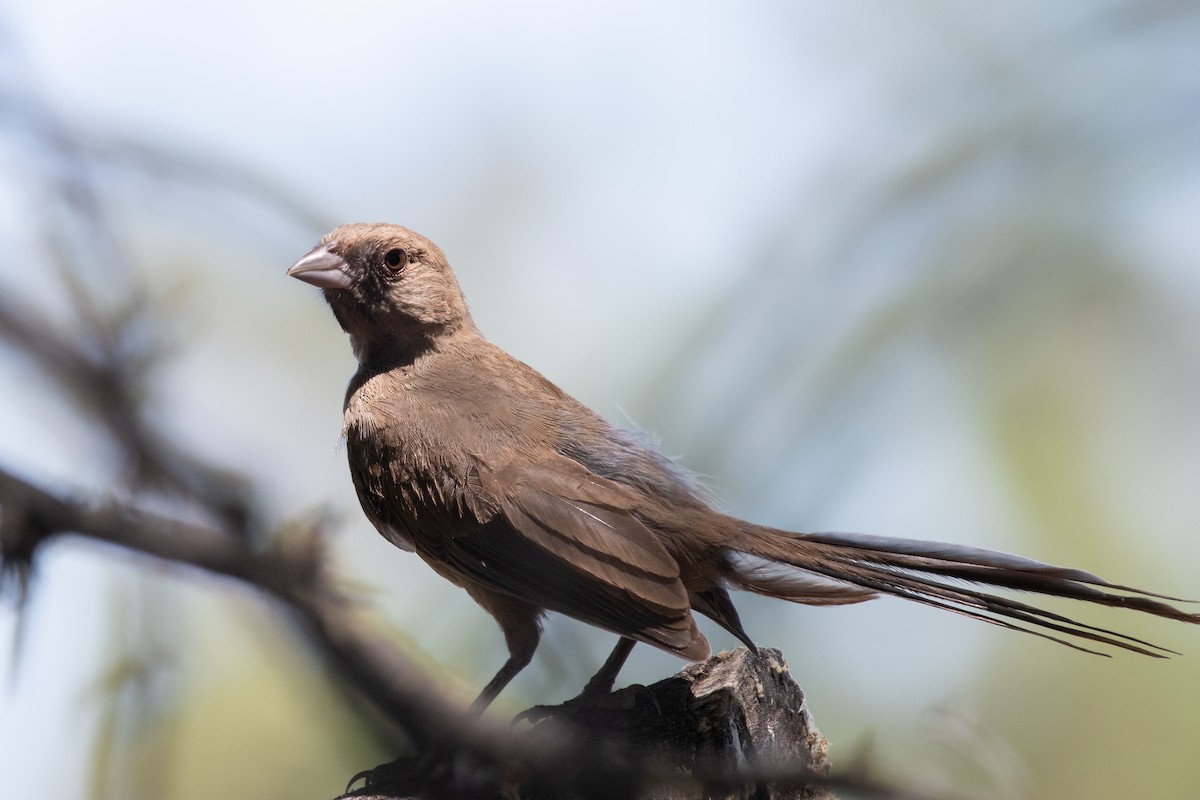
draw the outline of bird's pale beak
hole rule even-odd
[[[350,289],[352,282],[348,263],[340,256],[332,252],[327,245],[319,245],[299,260],[288,269],[287,274],[318,287],[328,289]]]

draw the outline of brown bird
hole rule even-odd
[[[322,289],[359,362],[344,402],[344,431],[352,480],[365,513],[382,535],[403,550],[414,551],[442,576],[459,586],[497,620],[511,655],[473,704],[481,711],[534,656],[545,611],[557,611],[623,637],[584,692],[608,692],[634,643],[641,641],[691,660],[705,659],[711,651],[692,614],[699,611],[754,649],[730,598],[730,588],[812,605],[847,604],[889,594],[1047,638],[1089,652],[1086,641],[1159,657],[1170,651],[1139,639],[1079,622],[1026,603],[962,585],[967,582],[1089,601],[1196,623],[1200,618],[1161,602],[1176,599],[1110,583],[1094,575],[993,551],[949,544],[840,533],[800,534],[757,525],[721,513],[710,505],[690,475],[634,434],[613,426],[525,364],[488,342],[477,329],[445,256],[435,244],[411,230],[387,223],[338,226],[287,272]]]

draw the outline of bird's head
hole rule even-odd
[[[441,249],[423,236],[396,224],[343,224],[323,237],[320,243],[287,271],[289,275],[321,288],[340,325],[349,335],[356,355],[361,362],[413,357],[432,346],[439,338],[473,326],[462,292]]]

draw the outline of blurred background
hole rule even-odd
[[[550,3],[214,2],[197,9],[140,1],[7,0],[0,10],[0,292],[9,305],[38,311],[60,336],[81,335],[80,303],[127,324],[119,341],[150,358],[138,384],[140,409],[188,453],[249,476],[261,525],[332,510],[337,573],[394,628],[396,639],[469,699],[505,657],[499,630],[465,595],[378,537],[358,511],[339,443],[342,392],[355,363],[319,292],[283,274],[330,226],[347,221],[397,221],[428,235],[449,254],[485,334],[614,421],[655,431],[663,450],[704,476],[724,510],[791,530],[845,530],[977,544],[1089,569],[1113,580],[1187,597],[1200,597],[1200,236],[1200,6],[1189,2],[611,3],[584,9]],[[39,553],[23,605],[10,590],[0,611],[0,796],[86,798],[333,797],[351,774],[388,758],[277,608],[238,586],[68,538]],[[758,643],[783,649],[840,766],[866,762],[886,775],[991,798],[1200,797],[1200,629],[1108,610],[1081,616],[1183,652],[1168,662],[1124,654],[1106,660],[896,600],[821,610],[742,596],[742,616]],[[0,337],[0,465],[36,482],[82,493],[129,493],[112,443],[43,365]],[[574,695],[611,648],[612,636],[554,617],[534,662],[500,698],[499,714]],[[638,647],[622,681],[651,683],[683,666],[670,656]],[[710,624],[715,647],[735,643]]]

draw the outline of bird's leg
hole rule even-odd
[[[534,649],[530,647],[528,650],[514,651],[496,674],[483,689],[471,705],[469,713],[474,716],[478,716],[482,714],[495,698],[520,671],[531,662]]]
[[[452,732],[443,732],[426,746],[423,751],[414,756],[401,756],[393,761],[359,773],[352,778],[347,791],[360,779],[364,779],[367,788],[385,787],[390,791],[404,790],[406,795],[417,787],[426,787],[438,781],[440,771],[444,772],[457,752],[456,743]],[[536,638],[533,647],[522,648],[511,653],[508,659],[471,704],[467,716],[472,720],[479,717],[503,689],[531,660],[536,644]]]
[[[596,674],[588,681],[578,699],[594,697],[611,693],[616,678],[636,643],[634,639],[627,637],[621,637],[611,653]]]
[[[501,691],[531,661],[540,639],[539,610],[513,598],[489,592],[477,586],[470,586],[466,589],[476,601],[495,618],[503,631],[510,656],[471,704],[468,716],[472,721],[482,714]],[[360,773],[350,783],[364,778],[368,788],[386,787],[389,792],[417,793],[417,789],[431,787],[453,772],[452,763],[463,756],[457,743],[454,731],[445,730],[435,734],[421,752],[413,756],[403,756],[391,762]]]
[[[550,716],[565,707],[576,705],[610,694],[617,676],[637,641],[628,637],[621,637],[611,653],[598,671],[588,682],[581,693],[559,705],[540,705],[534,706],[518,714],[512,721],[513,725],[524,722],[536,723]]]
[[[470,707],[470,712],[478,717],[513,678],[530,663],[540,640],[540,610],[515,598],[489,590],[477,585],[467,585],[466,589],[473,599],[493,616],[503,633],[510,656],[500,669],[484,688]]]

